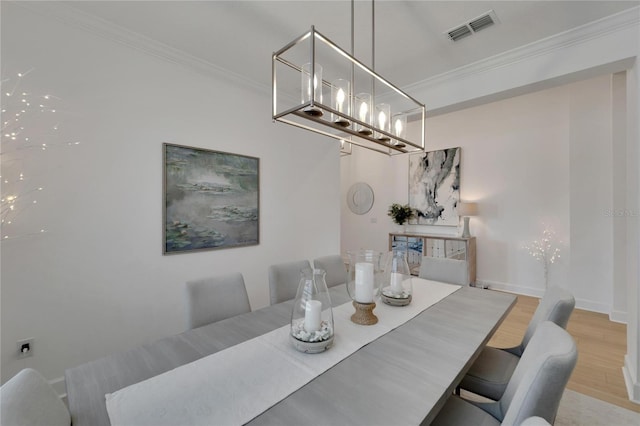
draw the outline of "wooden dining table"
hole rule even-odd
[[[308,424],[331,425],[413,425],[430,423],[515,303],[515,295],[469,287],[462,287],[402,325],[371,342],[251,420],[251,425],[293,425]],[[290,300],[168,337],[68,369],[65,374],[69,407],[73,426],[109,426],[110,421],[105,402],[105,394],[112,393],[284,326],[290,322],[293,301]],[[329,288],[333,305],[337,306],[350,301],[344,285]]]

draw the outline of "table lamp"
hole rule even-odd
[[[464,238],[470,238],[469,226],[469,222],[470,216],[477,216],[477,203],[473,202],[458,202],[457,207],[458,215],[464,219],[464,225],[463,232],[461,236]]]

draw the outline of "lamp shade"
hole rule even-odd
[[[458,215],[464,217],[472,216],[476,216],[478,212],[478,207],[477,203],[473,202],[458,202],[457,207]]]

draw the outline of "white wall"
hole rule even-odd
[[[631,400],[640,403],[640,262],[637,261],[640,257],[640,63],[636,60],[635,64],[627,74],[626,86],[627,90],[627,163],[626,167],[628,188],[625,209],[627,236],[626,242],[627,266],[626,274],[627,280],[628,313],[627,330],[627,351],[623,371],[626,385]],[[640,43],[638,43],[638,57],[640,57]],[[640,42],[640,28],[637,35]]]
[[[575,294],[583,299],[581,306],[608,313],[612,312],[613,280],[613,222],[618,219],[611,213],[614,209],[613,190],[613,161],[611,85],[611,78],[606,76],[598,79],[594,79],[572,84],[569,102],[569,117],[570,129],[569,140],[570,154],[568,167],[570,172],[570,229],[571,263],[570,278]]]
[[[541,237],[544,224],[552,226],[561,242],[561,259],[550,268],[549,282],[573,289],[579,306],[604,312],[611,311],[612,254],[611,243],[612,218],[604,213],[612,208],[611,105],[610,75],[520,96],[427,119],[427,150],[462,147],[461,180],[461,198],[479,202],[479,217],[471,218],[471,233],[477,237],[477,278],[492,287],[541,296],[544,289],[542,265],[534,260],[522,246]],[[381,160],[368,170],[374,155],[354,147],[354,155],[342,158],[343,192],[354,181],[365,181],[372,186],[376,195],[375,205],[370,214],[359,216],[347,211],[343,199],[342,250],[363,245],[378,250],[387,250],[387,232],[399,230],[385,214],[391,202],[408,202],[408,157],[402,156]],[[457,233],[457,228],[412,226],[413,231]],[[378,224],[370,224],[372,218],[378,218]]]
[[[257,93],[222,77],[207,77],[175,64],[171,64],[4,2],[2,6],[2,73],[35,69],[24,81],[34,93],[52,93],[62,98],[66,111],[61,133],[82,142],[72,149],[49,150],[45,156],[33,149],[18,154],[44,188],[37,209],[30,209],[15,225],[22,230],[46,228],[45,234],[2,242],[1,296],[2,382],[27,365],[39,370],[50,379],[61,377],[66,368],[184,330],[183,282],[188,279],[234,271],[243,272],[253,309],[268,305],[267,267],[273,263],[334,253],[339,250],[339,148],[334,142],[290,127],[271,123],[268,91]],[[260,157],[260,242],[258,246],[167,256],[162,255],[162,142],[175,143]],[[35,337],[34,357],[16,360],[16,340]],[[264,72],[270,73],[267,59]]]

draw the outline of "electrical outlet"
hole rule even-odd
[[[28,357],[33,356],[34,348],[34,338],[27,339],[21,340],[17,342],[17,358],[24,358]]]

